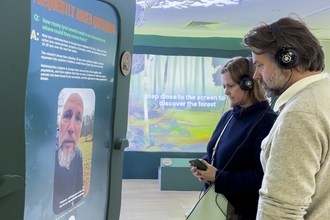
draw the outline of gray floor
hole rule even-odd
[[[198,191],[161,191],[157,179],[146,180],[146,179],[141,180],[137,179],[123,179],[122,200],[120,220],[185,220],[184,215],[195,203],[198,200],[200,192]]]

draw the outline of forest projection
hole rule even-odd
[[[207,143],[219,119],[224,112],[229,109],[223,90],[220,75],[221,66],[226,63],[228,59],[224,58],[200,57],[178,56],[165,56],[146,54],[134,54],[132,62],[132,72],[130,88],[127,138],[130,144],[126,150],[133,151],[162,151],[205,152]]]

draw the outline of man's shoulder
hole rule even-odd
[[[304,89],[305,90],[312,90],[317,92],[324,91],[322,90],[330,91],[330,85],[329,87],[330,81],[330,74],[328,73],[322,73],[309,77],[312,79],[312,83],[308,84]]]

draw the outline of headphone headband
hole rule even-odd
[[[277,23],[278,22],[275,22],[269,25],[271,29],[273,36],[276,41],[279,48],[282,49],[280,48],[284,48],[286,47],[284,42],[283,40],[283,36],[281,31]]]
[[[299,61],[299,55],[297,51],[295,49],[291,48],[287,48],[283,39],[283,36],[281,31],[277,23],[278,22],[275,22],[269,25],[269,26],[272,32],[274,39],[276,42],[278,46],[278,51],[275,56],[275,59],[279,66],[284,69],[290,69],[294,68],[298,65]]]
[[[252,76],[253,78],[253,64],[251,58],[247,57],[244,59],[247,61],[248,65],[248,73],[242,76],[239,83],[241,89],[245,91],[250,90],[253,88],[254,82]]]
[[[253,58],[249,57],[244,58],[247,60],[248,66],[248,75],[251,79],[253,76],[253,72],[254,74],[253,69],[253,64],[252,59]]]

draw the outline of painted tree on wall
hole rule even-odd
[[[163,82],[162,91],[161,95],[164,97],[165,97],[167,89],[168,75],[168,62],[169,58],[170,57],[166,56],[165,67],[164,65]],[[164,110],[164,106],[162,106],[162,110]]]
[[[159,151],[200,151],[204,148],[215,125],[219,118],[219,105],[223,106],[223,89],[214,85],[212,75],[221,67],[221,60],[212,60],[212,58],[177,56],[169,56],[143,55],[143,58],[133,59],[140,63],[143,59],[143,66],[135,69],[139,71],[132,75],[131,82],[128,128],[127,138],[130,144],[130,149],[138,150]],[[204,97],[212,97],[217,100],[216,104],[211,107],[205,104],[212,102]],[[188,101],[196,103],[201,101],[205,105],[193,106],[188,106]],[[187,97],[202,97],[194,100]],[[181,106],[175,105],[181,102]]]

